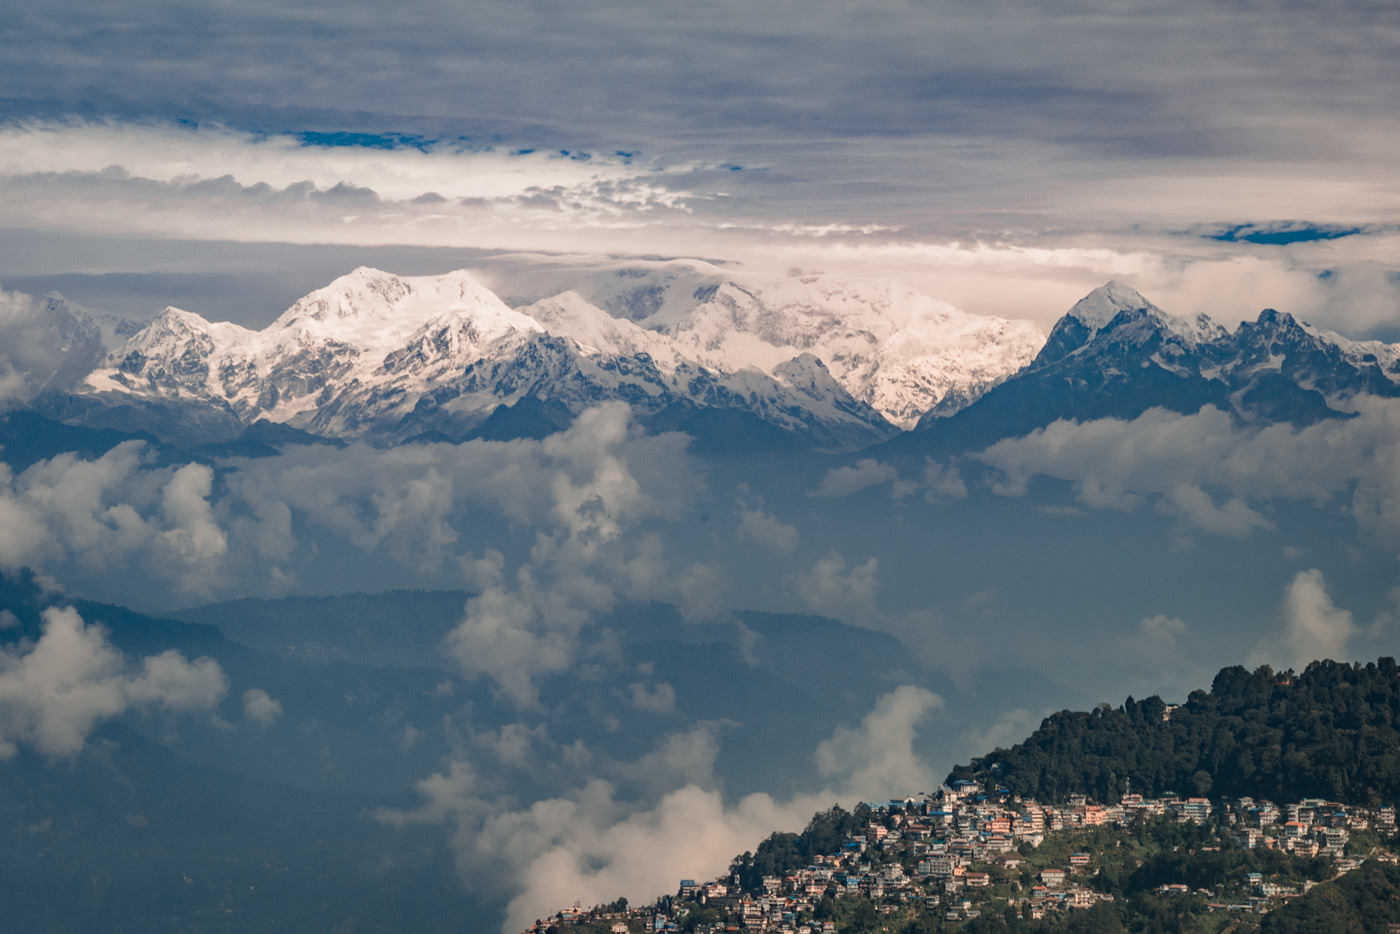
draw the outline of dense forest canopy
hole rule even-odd
[[[1237,665],[1220,670],[1209,691],[1194,690],[1183,705],[1172,707],[1156,696],[1138,702],[1130,697],[1116,710],[1104,704],[1089,712],[1062,711],[1045,719],[1034,735],[1009,749],[998,749],[953,770],[948,779],[974,778],[1038,800],[1059,801],[1074,793],[1086,793],[1106,802],[1116,802],[1126,793],[1261,797],[1285,802],[1316,796],[1356,804],[1400,801],[1400,670],[1392,657],[1361,665],[1318,660],[1299,674],[1263,666],[1251,672]]]

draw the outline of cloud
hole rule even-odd
[[[86,623],[72,608],[49,608],[42,613],[43,635],[31,646],[22,645],[0,650],[0,760],[13,757],[22,743],[53,759],[73,756],[81,750],[88,736],[99,723],[133,709],[142,710],[160,707],[183,712],[213,709],[227,692],[228,680],[215,660],[201,657],[192,662],[174,650],[144,658],[134,667],[110,644],[101,628]]]
[[[1167,26],[1137,10],[1016,4],[1011,15],[882,2],[871,16],[827,0],[807,5],[800,17],[727,0],[695,10],[599,2],[578,10],[554,10],[543,34],[536,9],[499,4],[467,14],[430,5],[392,19],[369,5],[331,12],[310,3],[250,3],[220,12],[218,30],[193,15],[165,15],[132,0],[117,0],[109,18],[131,30],[80,24],[82,5],[26,3],[0,56],[9,123],[0,138],[7,222],[16,226],[236,241],[444,245],[714,256],[911,277],[962,308],[1049,320],[1105,278],[1128,276],[1166,307],[1238,314],[1239,305],[1324,306],[1330,321],[1395,325],[1394,285],[1386,285],[1373,227],[1394,222],[1396,203],[1388,157],[1398,124],[1388,99],[1394,48],[1368,4],[1350,2],[1292,10],[1287,23],[1250,4],[1179,17]],[[1312,227],[1362,227],[1364,233],[1332,241],[1276,245],[1202,240],[1202,227],[1272,227],[1301,220]],[[1295,61],[1329,61],[1326,76],[1286,66]]]
[[[173,584],[183,594],[203,594],[215,589],[228,542],[211,509],[212,470],[205,465],[188,464],[177,467],[158,467],[148,461],[144,442],[123,442],[100,457],[88,461],[70,452],[35,464],[18,475],[0,464],[0,516],[6,520],[7,533],[0,542],[0,567],[13,570],[26,565],[38,568],[68,565],[79,572],[98,573],[136,568],[153,579]]]
[[[843,498],[866,488],[891,482],[897,478],[897,471],[893,467],[870,458],[866,458],[849,467],[834,468],[825,475],[817,488],[811,495],[820,498]]]
[[[161,541],[184,560],[205,561],[222,556],[227,550],[227,536],[214,520],[208,499],[212,488],[213,470],[204,464],[187,464],[175,470],[162,493],[162,509],[169,527],[161,533]]]
[[[656,169],[614,156],[580,160],[545,151],[520,153],[448,143],[412,147],[316,146],[293,135],[250,134],[208,126],[62,122],[13,124],[0,128],[0,183],[11,224],[37,229],[270,242],[365,244],[391,242],[410,244],[534,248],[575,242],[579,228],[631,238],[669,218],[685,216],[692,195],[677,184],[661,184]],[[75,225],[70,211],[81,208],[84,220]]]
[[[537,706],[539,679],[568,670],[579,658],[581,632],[600,614],[621,600],[671,599],[687,611],[703,613],[712,609],[699,591],[712,595],[718,592],[711,570],[698,563],[678,572],[668,571],[658,538],[623,535],[643,518],[671,508],[664,504],[690,485],[683,456],[672,461],[677,471],[650,487],[629,458],[630,410],[625,404],[611,404],[584,412],[570,429],[539,442],[548,493],[533,504],[544,507],[529,560],[507,574],[503,557],[495,551],[469,566],[480,593],[468,601],[462,621],[447,637],[447,648],[469,678],[489,677],[511,702],[521,707]],[[678,449],[663,442],[660,449],[679,454]],[[648,490],[665,491],[659,500]],[[638,441],[644,451],[653,445]]]
[[[370,447],[291,446],[275,457],[221,459],[212,464],[175,462],[139,441],[124,442],[95,459],[66,452],[17,473],[0,463],[0,568],[32,567],[86,593],[149,609],[169,609],[194,597],[256,593],[277,594],[294,587],[330,586],[354,567],[376,580],[415,580],[441,586],[459,586],[463,567],[497,568],[472,584],[479,592],[480,638],[502,657],[537,658],[549,670],[552,646],[570,646],[577,627],[619,599],[673,601],[694,619],[716,612],[726,590],[717,569],[700,560],[671,558],[660,534],[691,509],[704,484],[679,434],[646,435],[634,426],[627,405],[618,402],[581,413],[572,429],[544,440]]]
[[[875,600],[878,587],[878,559],[872,556],[862,564],[848,568],[845,557],[833,550],[817,560],[810,569],[794,577],[794,587],[798,596],[808,608],[815,612],[847,619],[860,619],[870,617],[875,611]]]
[[[658,747],[632,763],[618,763],[618,772],[665,776],[637,799],[623,796],[618,783],[602,778],[584,781],[564,793],[520,806],[493,795],[484,777],[470,763],[459,760],[418,783],[419,806],[407,811],[381,810],[375,817],[389,824],[450,824],[460,874],[475,887],[488,886],[511,895],[502,931],[520,931],[542,916],[581,899],[583,905],[599,904],[621,896],[640,903],[672,889],[679,877],[707,878],[722,872],[734,855],[753,848],[772,829],[803,827],[813,813],[840,799],[850,805],[863,798],[927,789],[935,783],[931,770],[914,752],[913,745],[920,722],[943,705],[939,696],[919,687],[904,686],[881,698],[857,728],[841,728],[815,749],[815,763],[825,787],[781,800],[760,792],[730,802],[713,784],[713,763],[717,750],[713,731],[704,727],[666,737]]]
[[[1146,499],[1204,532],[1231,537],[1245,537],[1255,530],[1272,528],[1272,522],[1252,504],[1293,501],[1334,508],[1351,516],[1363,530],[1391,541],[1400,536],[1400,482],[1391,466],[1400,454],[1400,403],[1360,396],[1356,418],[1327,421],[1299,429],[1279,424],[1260,429],[1236,427],[1225,413],[1209,406],[1190,416],[1154,409],[1133,420],[1103,419],[1080,423],[1060,421],[1021,438],[1001,441],[975,456],[1001,472],[993,488],[1006,495],[1024,495],[1031,477],[1042,474],[1074,483],[1079,502],[1091,507],[1134,510]]]
[[[1246,538],[1253,530],[1273,528],[1272,523],[1238,498],[1231,499],[1222,506],[1217,507],[1207,493],[1197,486],[1183,484],[1175,487],[1166,494],[1163,505],[1165,511],[1174,511],[1183,517],[1192,525],[1208,533],[1236,538]]]
[[[931,503],[961,500],[967,498],[967,488],[959,470],[955,464],[943,465],[929,458],[925,464],[923,483],[925,500]]]
[[[1203,659],[1196,657],[1202,641],[1180,617],[1159,613],[1139,619],[1136,625],[1118,635],[1106,646],[1111,652],[1105,656],[1105,665],[1122,673],[1122,677],[1115,685],[1115,691],[1142,695],[1146,692],[1166,692],[1178,697],[1183,696],[1195,685],[1209,680],[1219,663],[1219,655],[1210,653]]]
[[[638,682],[630,686],[632,704],[641,710],[655,713],[666,714],[674,712],[675,707],[676,693],[674,689],[669,683],[661,682],[650,686],[644,683]]]
[[[795,527],[783,522],[764,510],[761,506],[751,508],[740,506],[740,528],[745,535],[756,543],[780,552],[790,552],[796,549],[800,538],[798,531]]]
[[[1349,643],[1358,631],[1350,611],[1336,607],[1327,591],[1323,574],[1316,568],[1296,574],[1286,586],[1281,608],[1283,620],[1281,636],[1268,638],[1259,643],[1250,657],[1250,665],[1269,663],[1286,666],[1300,671],[1313,661],[1325,659],[1348,661]]]
[[[98,329],[84,323],[78,316],[75,308],[57,296],[38,298],[23,293],[0,290],[0,412],[27,401],[44,389],[66,388],[99,364],[103,353],[102,335]]]
[[[1002,712],[992,724],[981,729],[969,729],[958,738],[962,752],[957,761],[965,761],[973,757],[985,755],[989,752],[1001,748],[1008,748],[1024,739],[1036,730],[1049,710],[1038,713],[1022,708],[1014,708]]]
[[[863,719],[859,728],[838,728],[832,736],[818,745],[815,754],[817,769],[824,779],[865,800],[877,800],[895,793],[915,793],[932,790],[940,781],[929,772],[928,766],[914,752],[913,743],[917,727],[930,713],[943,707],[943,698],[927,689],[905,685],[880,698],[875,708]]]
[[[1188,626],[1180,619],[1162,614],[1146,617],[1141,620],[1138,627],[1138,635],[1139,645],[1144,654],[1154,654],[1158,652],[1169,652],[1175,650],[1179,639],[1186,634]]]
[[[284,712],[282,704],[262,689],[254,688],[245,691],[243,695],[243,715],[245,719],[263,726],[270,726],[278,720]]]

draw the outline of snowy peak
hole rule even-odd
[[[300,299],[278,319],[277,325],[283,328],[292,327],[303,321],[323,322],[392,317],[393,310],[403,299],[412,294],[412,288],[400,277],[369,267],[358,267],[350,273]]]
[[[769,275],[693,261],[631,263],[587,274],[569,284],[590,304],[668,340],[677,354],[711,368],[731,372],[750,367],[777,378],[777,367],[806,352],[822,360],[830,374],[854,398],[870,406],[895,425],[911,428],[923,413],[942,404],[955,411],[1030,361],[1044,341],[1043,332],[1032,323],[972,315],[918,292],[898,280],[844,277],[795,271],[787,275]]]
[[[647,330],[627,319],[615,317],[587,300],[576,291],[570,290],[534,303],[520,310],[534,320],[544,331],[569,338],[587,355],[635,356],[645,354],[665,370],[673,371],[683,360],[671,342],[662,335]]]
[[[1030,366],[995,388],[976,403],[952,417],[947,436],[970,445],[985,445],[1001,438],[1022,435],[1060,419],[1136,418],[1154,406],[1189,415],[1210,404],[1246,424],[1311,424],[1323,419],[1346,417],[1358,395],[1400,396],[1400,346],[1352,342],[1297,321],[1292,316],[1269,308],[1231,333],[1203,314],[1190,318],[1169,315],[1120,283],[1110,283],[1087,296],[1057,322],[1045,347]],[[938,420],[927,416],[919,425],[933,430]]]
[[[1112,331],[1118,332],[1120,340],[1130,334],[1140,339],[1149,333],[1159,331],[1192,345],[1216,340],[1227,335],[1229,331],[1202,312],[1189,318],[1170,314],[1152,303],[1134,289],[1116,280],[1112,280],[1082,299],[1066,314],[1090,330],[1091,336]]]
[[[1073,319],[1091,331],[1101,330],[1120,314],[1126,312],[1130,314],[1155,312],[1161,314],[1160,310],[1134,289],[1116,280],[1111,280],[1080,299],[1064,316]]]
[[[1400,395],[1400,345],[1389,345],[1376,341],[1356,342],[1296,320],[1292,315],[1266,308],[1254,322],[1243,322],[1230,340],[1229,372],[1236,381],[1248,379],[1255,383],[1287,381],[1334,404],[1342,403],[1359,394],[1390,396]]]
[[[854,399],[844,383],[805,350],[758,341],[762,366],[754,366],[751,355],[723,353],[727,328],[720,319],[709,320],[716,347],[689,353],[695,342],[612,315],[576,291],[566,290],[517,309],[510,307],[468,271],[437,276],[405,277],[362,267],[297,301],[271,325],[256,332],[168,307],[87,378],[87,391],[117,405],[206,406],[243,425],[262,419],[335,436],[409,437],[427,430],[462,436],[499,406],[532,397],[577,412],[600,401],[624,398],[642,411],[659,411],[676,404],[737,409],[827,446],[858,446],[888,436],[894,427],[866,401]],[[759,328],[773,322],[761,306],[749,308]],[[731,303],[749,294],[738,286],[723,293]],[[690,288],[689,308],[699,302]]]
[[[1111,344],[1158,348],[1163,347],[1169,356],[1179,356],[1193,348],[1228,337],[1228,331],[1204,313],[1188,318],[1169,314],[1149,301],[1133,288],[1113,280],[1086,295],[1058,320],[1032,366],[1046,367],[1074,354],[1094,353]]]
[[[368,267],[361,267],[298,300],[262,333],[274,345],[285,339],[280,332],[295,333],[302,339],[332,340],[371,353],[383,353],[400,346],[414,333],[443,317],[470,318],[482,333],[498,337],[511,330],[533,330],[538,328],[528,317],[513,311],[467,271],[459,270],[439,276],[401,277]]]
[[[135,372],[143,366],[142,361],[157,359],[172,360],[183,357],[188,365],[195,356],[206,358],[218,351],[250,340],[257,333],[227,322],[210,322],[198,314],[168,305],[147,325],[129,338],[109,359],[114,366],[127,372]]]

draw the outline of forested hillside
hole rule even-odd
[[[1265,665],[1252,672],[1238,666],[1221,669],[1209,691],[1193,691],[1184,705],[1170,706],[1156,696],[1138,702],[1130,697],[1117,710],[1105,704],[1089,712],[1062,711],[1045,719],[1034,735],[1009,749],[999,749],[953,770],[948,781],[970,777],[1040,801],[1059,801],[1076,792],[1114,803],[1127,793],[1262,797],[1286,802],[1315,796],[1358,804],[1400,800],[1400,670],[1392,657],[1363,665],[1321,661],[1310,664],[1301,674],[1274,671]]]

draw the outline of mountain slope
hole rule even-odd
[[[770,374],[782,362],[804,352],[821,359],[835,379],[856,399],[873,407],[899,428],[911,428],[923,413],[938,406],[949,412],[963,406],[1028,362],[1042,343],[1042,333],[1031,323],[968,314],[892,280],[864,280],[796,273],[784,277],[766,276],[697,261],[632,263],[574,278],[571,286],[588,301],[649,331],[667,336],[681,353],[706,365],[726,369],[748,365]]]
[[[1170,790],[1211,796],[1259,796],[1282,802],[1314,797],[1357,803],[1395,801],[1400,795],[1400,736],[1395,727],[1400,709],[1400,670],[1392,657],[1362,666],[1326,661],[1313,662],[1300,674],[1272,672],[1266,665],[1251,673],[1238,666],[1220,670],[1209,691],[1193,691],[1183,706],[1170,708],[1158,697],[1088,712],[1064,711],[1047,718],[1033,735],[1010,749],[999,749],[954,770],[949,779],[969,778],[1000,784],[1020,795],[1055,802],[1072,793],[1086,793],[1108,803],[1119,799],[1131,781],[1131,791],[1156,797]]]
[[[218,440],[261,418],[334,438],[368,436],[393,442],[433,433],[464,438],[501,406],[529,398],[574,412],[611,398],[628,401],[643,415],[665,411],[678,403],[745,412],[819,447],[854,448],[888,437],[895,429],[874,407],[855,398],[816,356],[791,346],[773,352],[760,368],[745,358],[686,354],[684,342],[613,315],[569,291],[517,310],[509,307],[468,272],[405,278],[363,267],[300,300],[261,332],[207,321],[190,312],[168,308],[89,376],[81,399],[49,404],[50,414],[93,423],[121,409],[129,426],[159,431],[161,421],[195,428]],[[180,410],[202,409],[201,417],[181,417]]]
[[[1060,419],[1083,421],[1104,418],[1133,419],[1155,406],[1188,415],[1209,404],[1232,414],[1240,423],[1306,425],[1328,418],[1348,417],[1351,401],[1360,395],[1400,396],[1400,348],[1376,342],[1355,342],[1296,321],[1293,317],[1268,308],[1232,333],[1202,314],[1189,319],[1168,314],[1128,287],[1112,281],[1086,296],[1057,322],[1039,353],[1024,369],[992,389],[972,405],[944,419],[935,411],[924,415],[915,431],[891,443],[892,451],[977,449],[1007,437],[1021,436]]]

